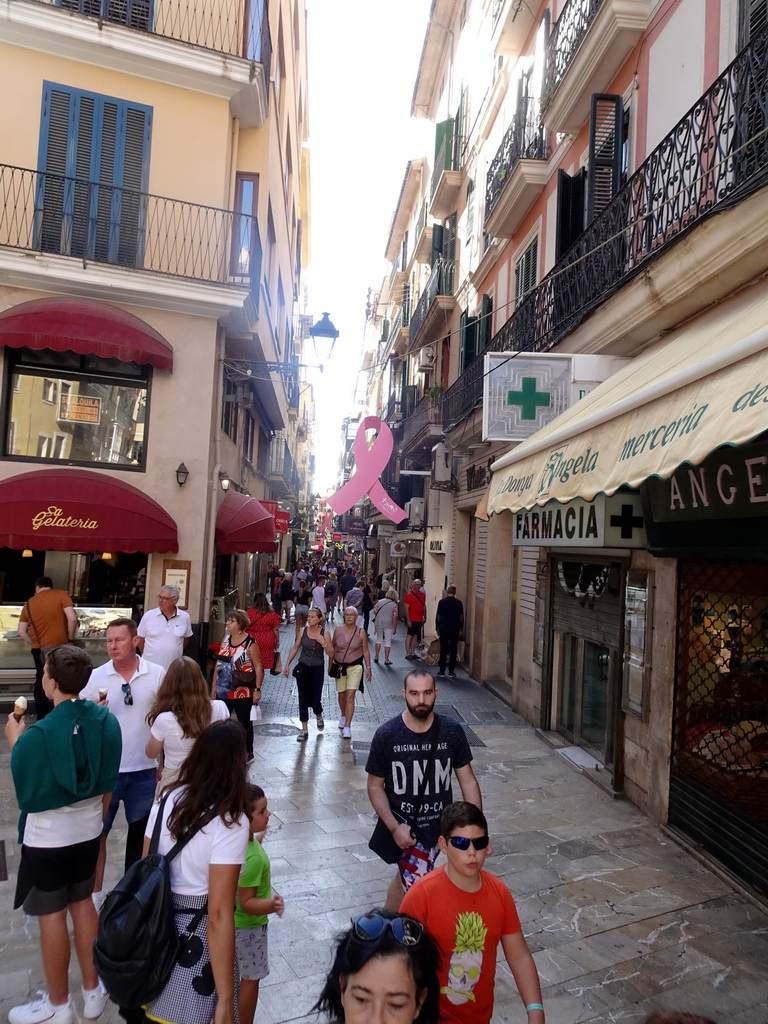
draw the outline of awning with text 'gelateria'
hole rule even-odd
[[[219,554],[260,553],[274,553],[278,548],[274,517],[259,500],[249,495],[240,493],[230,489],[226,493],[218,512],[215,533]]]
[[[699,463],[717,446],[746,444],[768,428],[768,292],[763,285],[728,302],[674,332],[644,352],[524,442],[494,462],[492,479],[477,515],[534,507],[555,499],[563,503],[578,497],[590,500],[600,493],[613,494],[624,484],[635,487],[653,475],[667,479],[682,462]]]
[[[143,552],[178,552],[177,525],[162,506],[135,487],[113,476],[84,470],[58,468],[37,470],[0,481],[0,545],[16,549],[51,550]]]
[[[70,351],[80,354],[150,365],[171,372],[173,367],[173,350],[170,344],[155,330],[137,317],[119,308],[96,302],[74,298],[43,298],[22,303],[0,312],[0,345],[14,348],[49,349],[58,352]]]

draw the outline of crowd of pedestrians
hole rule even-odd
[[[124,861],[126,870],[151,849],[165,855],[180,847],[169,866],[175,928],[185,939],[164,987],[141,1007],[119,1007],[127,1024],[157,1021],[172,1024],[253,1024],[261,981],[269,974],[268,927],[270,915],[282,916],[286,904],[273,887],[266,838],[270,814],[265,790],[248,779],[248,763],[253,757],[252,710],[261,699],[265,669],[277,673],[279,626],[294,611],[296,635],[282,673],[287,678],[295,660],[301,742],[308,740],[311,709],[319,732],[325,728],[322,694],[327,672],[336,682],[342,738],[350,738],[357,692],[372,678],[365,590],[375,622],[375,662],[382,646],[387,667],[398,622],[398,596],[387,573],[371,584],[356,572],[300,564],[289,578],[283,569],[270,573],[269,594],[257,594],[251,609],[231,611],[210,680],[184,651],[190,636],[188,617],[176,608],[179,592],[165,587],[138,626],[130,619],[116,618],[106,627],[107,663],[94,670],[86,651],[67,642],[49,648],[28,633],[43,657],[41,683],[46,712],[27,728],[23,715],[10,714],[5,726],[20,817],[21,855],[14,906],[38,918],[46,993],[9,1011],[9,1024],[73,1024],[75,1014],[68,981],[70,919],[81,976],[83,1017],[100,1017],[110,994],[95,970],[91,951],[96,940],[108,836],[121,803],[128,826]],[[544,1024],[545,1013],[538,973],[525,939],[512,892],[484,867],[493,842],[464,729],[458,721],[436,710],[438,688],[431,672],[413,667],[403,680],[403,710],[375,730],[366,765],[369,799],[377,821],[370,848],[395,868],[384,906],[356,916],[328,954],[333,964],[314,1008],[335,1022],[378,1024],[489,1024],[493,1013],[495,973],[499,949],[511,971],[529,1024]],[[455,674],[457,645],[463,626],[463,607],[450,586],[437,608],[441,673]],[[408,641],[421,639],[426,601],[421,581],[414,579],[405,601]],[[700,1018],[656,1014],[647,1024],[712,1024]],[[49,601],[69,625],[68,606],[58,597]],[[454,776],[463,799],[453,801]]]

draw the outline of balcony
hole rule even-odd
[[[238,0],[187,2],[176,0],[10,0],[0,11],[0,35],[6,42],[131,73],[162,82],[229,98],[233,115],[239,117],[244,127],[260,127],[266,116],[272,50],[267,0]],[[184,44],[174,49],[168,42]]]
[[[497,55],[520,56],[532,28],[536,23],[535,17],[529,7],[518,0],[494,0],[492,13],[493,21],[492,39],[494,51]]]
[[[547,41],[546,60],[541,104],[547,128],[555,132],[576,134],[588,119],[591,94],[605,92],[636,44],[648,24],[654,0],[568,0],[559,17],[553,26]]]
[[[512,236],[545,186],[547,178],[547,154],[543,126],[534,120],[533,105],[529,100],[512,120],[499,149],[491,163],[486,180],[485,231],[494,238],[508,238]]]
[[[430,451],[433,446],[442,436],[442,410],[440,404],[435,404],[432,396],[427,392],[415,406],[410,414],[403,421],[402,435],[400,441],[400,449],[402,454],[413,454],[418,451]]]
[[[427,284],[410,319],[410,349],[414,350],[431,341],[442,331],[447,330],[445,322],[457,305],[453,294],[454,272],[455,268],[454,261],[438,257]]]
[[[716,213],[737,205],[766,186],[768,159],[768,32],[763,32],[740,54],[655,149],[602,212],[515,311],[489,343],[487,351],[548,352],[622,288],[643,284],[645,271],[675,244]],[[690,315],[750,281],[757,273],[754,263],[747,263],[736,238],[727,247],[719,235],[706,244],[722,255],[705,266],[695,248],[677,249],[671,259],[692,261],[700,278],[706,268],[711,289],[699,285],[699,306],[687,306],[683,315]],[[445,393],[442,409],[444,429],[451,429],[470,414],[483,397],[483,360],[478,357]],[[689,292],[688,281],[678,266],[673,278]],[[658,326],[650,325],[651,337],[658,333]],[[680,301],[670,290],[668,302]],[[626,322],[620,330],[627,334]]]
[[[257,218],[231,211],[100,184],[94,182],[0,164],[0,247],[72,258],[81,264],[93,263],[208,283],[248,288],[258,308],[262,253]]]
[[[453,131],[444,136],[436,158],[431,184],[431,196],[429,212],[433,218],[443,219],[456,210],[462,179],[460,165],[462,141],[459,136],[454,137]]]
[[[278,435],[270,443],[268,474],[271,485],[279,498],[291,497],[297,498],[301,485],[299,474],[297,468],[286,441],[282,435]]]

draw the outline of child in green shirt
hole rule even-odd
[[[274,913],[281,917],[285,909],[283,898],[272,890],[269,859],[256,835],[266,831],[270,815],[265,795],[261,787],[252,784],[248,786],[250,807],[250,834],[245,865],[238,884],[235,918],[236,951],[240,975],[239,1015],[241,1024],[253,1024],[258,999],[260,980],[269,974],[267,937],[268,915]]]

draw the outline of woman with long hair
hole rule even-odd
[[[193,937],[187,941],[164,991],[146,1006],[146,1016],[151,1020],[177,1024],[233,1024],[235,1017],[235,935],[233,911],[241,867],[244,862],[249,833],[249,813],[245,761],[245,746],[242,730],[235,721],[215,722],[202,731],[181,767],[178,778],[166,789],[163,803],[154,805],[145,833],[144,856],[148,851],[157,815],[163,813],[158,852],[166,855],[177,841],[201,822],[206,822],[170,863],[170,878],[178,933],[194,924]]]
[[[396,590],[390,588],[384,597],[380,598],[374,608],[374,622],[375,642],[374,661],[378,663],[381,646],[384,645],[384,662],[387,667],[393,665],[390,659],[392,639],[396,632],[398,620],[398,595]]]
[[[242,608],[229,613],[226,622],[226,632],[219,649],[212,684],[211,697],[223,699],[230,710],[234,710],[245,734],[247,761],[253,760],[253,728],[250,718],[251,705],[260,703],[264,675],[259,648],[247,631],[251,623],[247,614]]]
[[[182,764],[188,755],[196,739],[208,725],[215,721],[222,721],[230,717],[230,711],[222,700],[211,700],[208,686],[198,664],[190,657],[184,656],[172,661],[162,681],[146,719],[150,729],[150,738],[146,745],[146,755],[151,758],[161,758],[163,768],[159,788],[164,788],[176,779]]]
[[[300,650],[296,676],[299,696],[299,716],[302,729],[296,739],[300,742],[308,740],[308,716],[310,705],[317,718],[317,731],[322,731],[324,727],[322,700],[322,691],[324,680],[324,656],[328,655],[329,661],[335,655],[332,643],[324,630],[325,616],[317,609],[310,609],[308,616],[308,623],[296,640],[286,660],[283,675],[288,678],[290,664]]]
[[[352,920],[350,928],[338,937],[333,964],[315,1010],[327,1013],[329,1020],[343,1024],[368,1024],[372,1021],[386,1020],[390,1024],[437,1024],[439,1017],[438,951],[419,922],[409,917],[384,910],[374,910]]]
[[[370,654],[367,635],[364,629],[358,625],[358,614],[356,608],[351,605],[344,609],[343,625],[336,627],[333,636],[334,661],[340,668],[340,673],[336,679],[336,685],[340,711],[339,727],[342,731],[342,738],[351,738],[351,723],[354,713],[356,696],[363,678],[363,664],[365,664],[366,681],[370,682],[372,677]]]
[[[312,594],[310,588],[305,580],[299,580],[298,590],[295,594],[294,601],[294,611],[296,630],[296,638],[298,639],[307,623],[308,614],[312,600]]]
[[[248,633],[258,643],[262,667],[265,672],[274,668],[275,654],[279,647],[279,628],[281,621],[281,616],[271,609],[265,594],[260,592],[255,594],[253,604],[247,611],[250,622]]]

